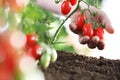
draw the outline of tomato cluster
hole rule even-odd
[[[94,25],[98,23],[93,24],[92,22],[89,22],[87,18],[84,14],[79,14],[81,15],[78,15],[76,22],[77,28],[75,29],[78,29],[81,33],[81,34],[84,36],[82,37],[87,36],[85,40],[82,40],[84,41],[79,43],[83,44],[87,43],[89,48],[93,49],[94,48],[97,46],[99,50],[100,48],[100,50],[104,49],[104,45],[103,41],[104,37],[104,30],[103,26],[99,25],[95,26],[97,25]],[[90,41],[87,41],[88,40]],[[102,44],[99,44],[100,43]]]
[[[26,47],[27,54],[31,56],[37,60],[38,59],[41,57],[42,48],[41,45],[37,44],[37,41],[38,39],[36,34],[27,34],[26,37],[26,44],[25,49]]]
[[[55,62],[57,59],[57,54],[56,50],[52,47],[49,46],[44,43],[41,44],[44,46],[44,47],[41,58],[39,63],[40,63],[43,68],[47,68],[51,62]]]
[[[25,48],[26,54],[32,57],[36,60],[39,60],[40,63],[43,68],[47,68],[49,66],[50,62],[55,62],[57,58],[57,54],[56,50],[52,47],[50,47],[44,43],[41,43],[41,45],[36,42],[38,42],[38,38],[36,34],[32,33],[34,34],[27,34],[26,37],[26,44]]]
[[[77,2],[77,0],[65,0],[62,2],[61,9],[62,14],[66,15],[69,14],[72,8],[72,6],[74,6]]]
[[[77,18],[77,24],[76,22],[78,29],[80,29],[81,30],[83,35],[85,36],[89,36],[91,38],[94,36],[98,36],[100,40],[103,39],[104,31],[102,27],[102,26],[93,27],[95,26],[93,24],[89,22],[85,22],[87,19],[84,14],[80,14]]]

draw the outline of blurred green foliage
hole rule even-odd
[[[68,36],[68,35],[66,31],[64,25],[58,36],[57,37],[57,38],[54,44],[51,44],[51,42],[55,33],[58,28],[60,24],[63,20],[60,19],[60,17],[42,8],[37,5],[32,1],[33,2],[30,2],[24,10],[22,14],[22,20],[20,24],[21,28],[24,32],[25,34],[36,33],[38,36],[39,43],[43,42],[51,46],[54,46],[56,50],[71,52],[74,52],[74,50],[72,46],[66,45],[67,41],[67,40],[64,39]]]
[[[104,0],[86,0],[89,4],[98,8],[101,8],[102,4],[102,1]]]

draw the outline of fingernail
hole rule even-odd
[[[97,45],[99,41],[99,37],[95,36],[89,41],[88,46],[88,47],[92,49],[96,48]]]
[[[97,47],[99,50],[103,50],[105,47],[105,43],[101,40],[100,40],[97,45]]]

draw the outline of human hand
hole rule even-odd
[[[105,45],[103,36],[104,32],[104,31],[103,29],[103,33],[99,32],[98,35],[94,35],[94,33],[95,27],[92,33],[94,36],[91,37],[87,35],[83,35],[83,33],[82,29],[80,30],[78,26],[78,25],[77,21],[78,23],[78,18],[81,14],[81,12],[82,11],[78,10],[71,16],[71,22],[69,26],[72,32],[73,32],[79,35],[79,42],[82,44],[87,44],[89,48],[93,49],[97,47],[100,51],[101,50],[104,49]],[[88,11],[87,10],[84,14],[84,17],[88,19],[87,20],[90,22],[88,23],[93,23],[95,20],[95,24],[100,24],[104,25],[104,29],[109,33],[112,34],[114,33],[114,29],[113,28],[110,21],[105,12],[92,6],[89,8],[90,12]],[[96,14],[95,16],[91,15],[91,13],[96,13]],[[99,36],[102,36],[102,38],[99,38]],[[93,28],[95,25],[92,24]],[[89,31],[90,33],[90,30]]]

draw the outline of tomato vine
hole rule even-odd
[[[67,16],[64,20],[61,20],[59,17],[44,9],[43,9],[37,5],[36,6],[35,0],[30,0],[30,2],[24,6],[19,6],[16,0],[12,0],[7,2],[6,0],[5,1],[5,3],[1,5],[0,3],[0,6],[2,6],[2,8],[0,8],[0,13],[2,13],[2,16],[8,8],[7,14],[4,16],[3,17],[5,18],[7,15],[7,19],[5,19],[5,21],[7,20],[7,23],[8,21],[10,27],[8,28],[12,29],[16,28],[22,30],[20,31],[24,32],[27,37],[26,39],[28,39],[24,48],[27,54],[28,51],[28,54],[33,56],[34,58],[38,60],[39,59],[41,63],[44,67],[48,67],[48,66],[51,60],[52,61],[54,62],[56,59],[56,50],[64,50],[69,52],[73,52],[74,50],[72,46],[67,46],[65,45],[66,41],[60,41],[57,39],[63,38],[64,36],[64,38],[68,35],[66,31],[65,32],[64,24],[70,17],[71,15],[79,9],[81,8],[80,4],[79,3],[82,2],[83,2],[88,5],[88,9],[87,9],[91,14],[91,12],[89,9],[89,4],[83,0],[78,0],[78,2],[77,4],[77,0],[65,0],[62,5],[61,10],[64,15],[68,15]],[[31,34],[36,34],[38,37],[38,39],[32,40],[30,35]],[[71,8],[75,5],[77,5],[77,6],[71,13]],[[38,52],[37,53],[38,49],[42,50],[40,49],[43,47],[44,48],[42,54],[40,51]],[[55,0],[56,4],[64,0]],[[96,32],[96,35],[99,35],[102,39],[102,35],[100,35]],[[66,12],[66,7],[68,7],[67,10]],[[35,38],[33,35],[31,36]],[[62,44],[62,48],[61,46],[60,44]],[[39,53],[40,55],[36,54]],[[50,55],[47,54],[50,53]],[[0,0],[3,1],[5,0]],[[27,44],[27,49],[26,47]],[[54,57],[52,56],[55,55]],[[42,46],[41,48],[41,44]],[[3,10],[3,13],[2,12]],[[84,20],[83,21],[84,23]],[[55,25],[52,25],[53,24]],[[60,26],[57,26],[58,25]]]

